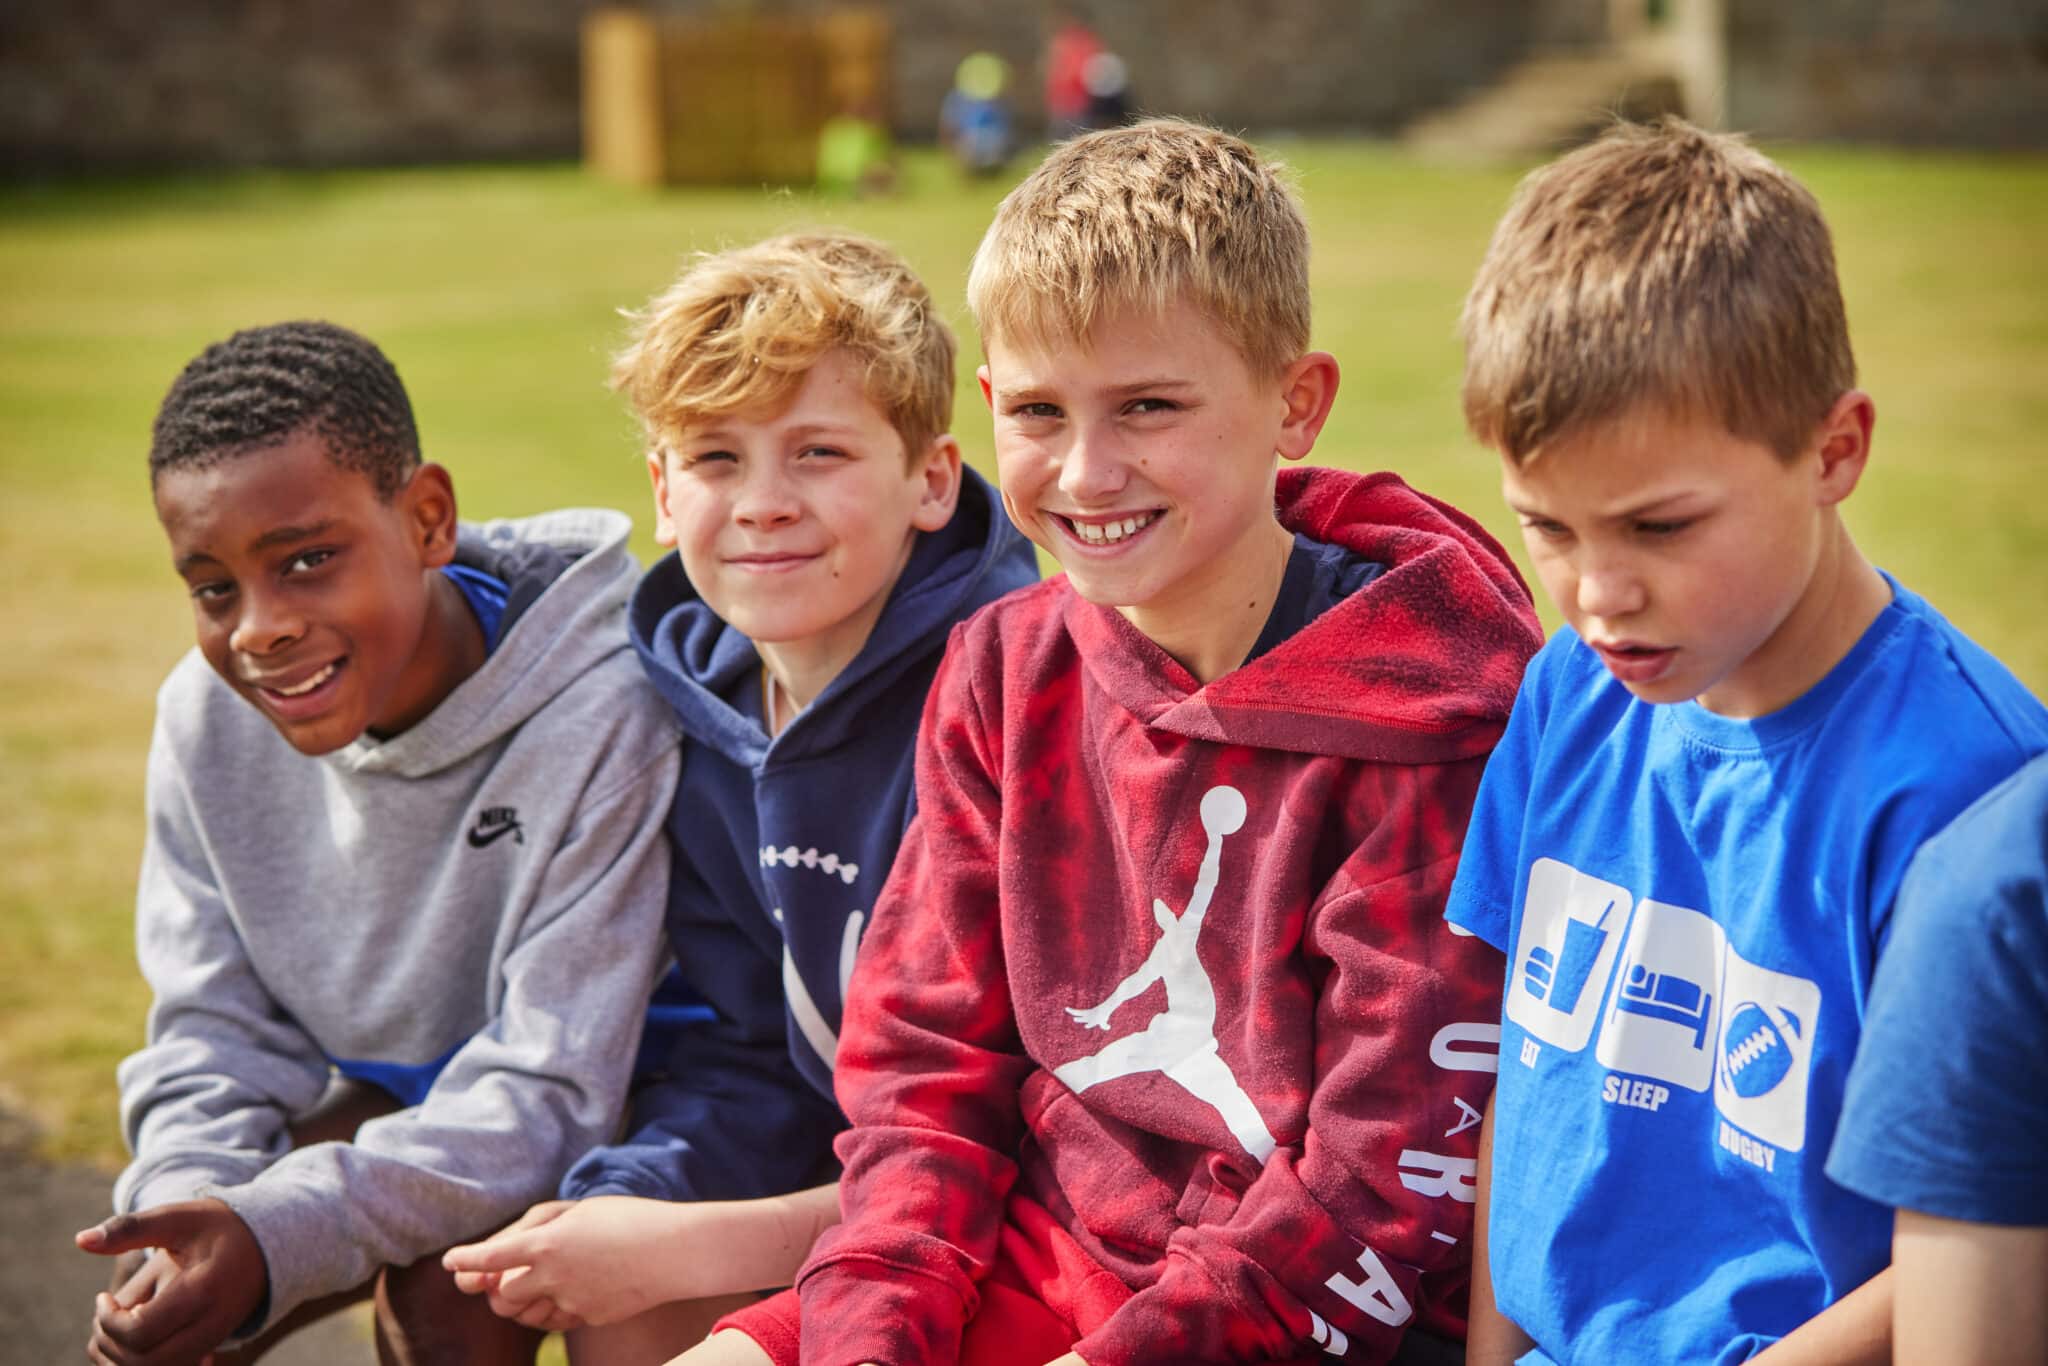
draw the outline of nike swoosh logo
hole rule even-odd
[[[482,849],[508,834],[514,833],[520,828],[516,825],[509,824],[496,827],[483,833],[473,829],[468,834],[468,843],[473,847]]]

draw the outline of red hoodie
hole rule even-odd
[[[837,1095],[855,1127],[839,1139],[845,1223],[823,1237],[799,1279],[805,1363],[952,1361],[1013,1192],[1036,1203],[1134,1293],[1075,1345],[1093,1365],[1389,1357],[1410,1323],[1460,1337],[1470,1254],[1478,1113],[1492,1087],[1503,960],[1479,939],[1455,937],[1440,917],[1479,776],[1540,634],[1524,585],[1499,546],[1471,520],[1388,476],[1283,470],[1278,496],[1282,524],[1386,568],[1269,652],[1204,686],[1113,610],[1082,602],[1062,578],[1012,593],[958,627],[927,704],[917,758],[918,810],[859,957],[837,1060]]]

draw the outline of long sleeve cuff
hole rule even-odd
[[[979,1299],[969,1285],[965,1301],[947,1281],[857,1253],[838,1259],[800,1279],[804,1360],[827,1363],[919,1363],[957,1360],[965,1323],[976,1309]]]

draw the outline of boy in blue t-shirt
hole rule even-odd
[[[1900,890],[1894,930],[1879,973],[1828,1170],[1843,1185],[1896,1208],[1893,1248],[1898,1284],[1893,1308],[1896,1360],[1970,1366],[2048,1361],[2048,1150],[2048,1066],[2040,1047],[2048,1032],[2048,755],[2040,757],[1981,799],[1917,855]]]
[[[1886,1360],[1890,1326],[1890,1213],[1823,1174],[1896,889],[1918,844],[2048,743],[2048,712],[2000,665],[1857,551],[1837,510],[1865,471],[1875,409],[1856,381],[1827,227],[1810,193],[1746,143],[1675,122],[1619,129],[1530,176],[1499,225],[1463,314],[1467,423],[1502,459],[1504,485],[1538,574],[1568,623],[1531,663],[1511,721],[1483,782],[1446,916],[1509,954],[1498,1087],[1481,1155],[1472,1362]]]

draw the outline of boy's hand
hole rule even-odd
[[[546,1331],[566,1331],[589,1324],[604,1325],[632,1317],[669,1298],[645,1283],[648,1263],[659,1252],[650,1218],[655,1201],[600,1196],[578,1201],[553,1201],[534,1206],[515,1222],[482,1242],[454,1247],[443,1255],[443,1264],[463,1292],[486,1295],[494,1313]]]
[[[155,1247],[156,1253],[114,1292],[97,1295],[88,1357],[104,1366],[179,1366],[200,1362],[248,1319],[261,1302],[268,1282],[261,1250],[247,1225],[221,1200],[207,1199],[176,1203],[133,1214],[118,1215],[75,1235],[76,1244],[86,1252],[114,1256]]]

